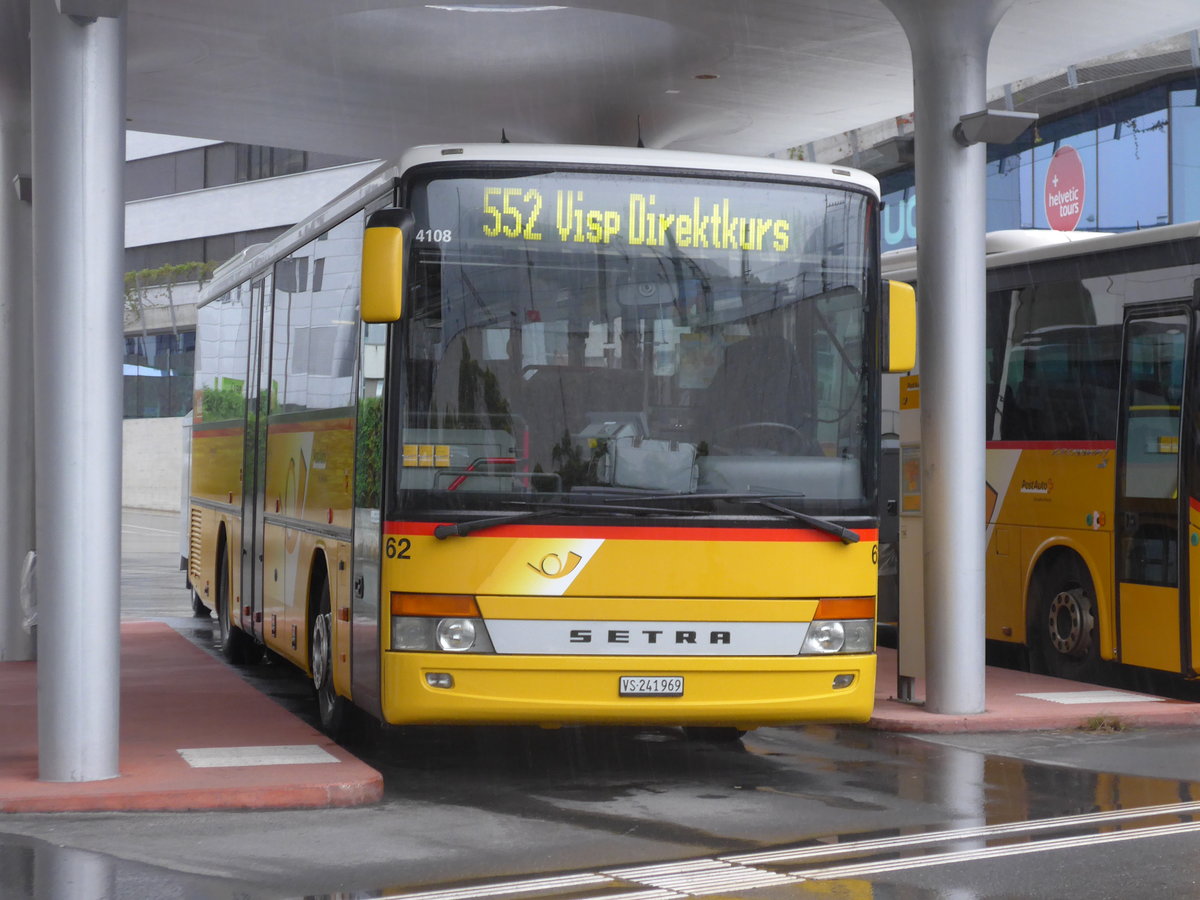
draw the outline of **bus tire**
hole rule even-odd
[[[192,590],[192,602],[191,604],[193,617],[198,618],[207,619],[211,617],[211,610],[203,601],[197,592]]]
[[[319,719],[322,730],[331,737],[339,739],[346,735],[350,724],[351,712],[349,700],[337,694],[334,684],[333,669],[331,602],[328,579],[322,578],[317,609],[311,625],[309,648],[312,678],[317,701]]]
[[[241,628],[233,624],[230,606],[230,574],[227,547],[223,544],[218,555],[216,586],[216,610],[217,614],[220,650],[225,660],[234,665],[246,665],[254,661],[254,642]]]
[[[1053,562],[1035,581],[1036,600],[1031,659],[1039,672],[1062,678],[1081,681],[1093,680],[1098,676],[1099,656],[1098,649],[1099,641],[1094,587],[1091,578],[1082,562],[1071,556],[1062,556]]]
[[[683,730],[686,738],[690,741],[727,744],[738,741],[746,734],[746,730],[733,727],[711,726],[684,726]]]

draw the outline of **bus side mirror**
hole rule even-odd
[[[362,257],[360,311],[362,320],[367,323],[384,323],[398,321],[402,313],[405,275],[415,223],[414,217],[408,209],[390,208],[377,211],[368,218],[365,230]]]
[[[885,293],[883,338],[884,358],[882,362],[883,372],[898,373],[911,371],[916,365],[917,328],[916,321],[916,300],[914,287],[906,283],[897,281],[884,281]]]

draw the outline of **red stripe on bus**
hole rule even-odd
[[[532,525],[497,525],[471,537],[526,538],[562,538],[624,540],[672,540],[764,542],[828,542],[841,540],[836,537],[814,529],[798,528],[764,529],[715,527],[663,527]],[[384,534],[432,536],[439,522],[403,522],[389,521],[384,524]],[[863,541],[878,542],[878,528],[853,529]]]
[[[1076,450],[1115,450],[1115,441],[987,441],[986,445],[987,449],[1036,450],[1053,450],[1057,449]]]
[[[338,430],[351,430],[354,424],[352,419],[344,418],[342,419],[312,420],[293,423],[268,424],[268,434],[299,433]]]
[[[1200,512],[1200,500],[1194,497],[1189,497],[1189,506],[1192,511]]]

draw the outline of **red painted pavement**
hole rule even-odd
[[[55,783],[38,781],[36,662],[0,662],[0,812],[48,812],[57,811],[250,809],[347,806],[377,802],[382,796],[382,776],[243,680],[236,671],[213,658],[162,623],[142,622],[121,625],[120,777],[99,782]],[[315,745],[337,758],[335,763],[193,768],[180,756],[178,749]]]
[[[1160,699],[1130,691],[1074,682],[1052,677],[993,667],[986,668],[984,713],[966,716],[937,714],[926,711],[922,702],[912,703],[897,700],[896,650],[888,648],[879,648],[875,709],[869,726],[884,731],[925,733],[1067,730],[1085,728],[1099,717],[1118,720],[1123,727],[1182,727],[1200,725],[1200,703],[1169,699]],[[1146,699],[1127,702],[1065,704],[1021,696],[1025,694],[1111,691]],[[923,680],[917,680],[914,692],[917,701],[924,701],[925,689]]]
[[[37,780],[36,663],[0,662],[0,812],[244,809],[346,806],[377,802],[382,796],[382,776],[244,681],[237,672],[196,647],[163,623],[122,624],[120,777],[100,782],[52,783]],[[986,712],[968,717],[927,712],[921,704],[896,701],[896,652],[880,647],[875,712],[868,727],[887,731],[921,733],[1078,729],[1100,715],[1117,719],[1126,727],[1194,726],[1200,723],[1200,704],[1151,698],[1132,702],[1067,705],[1025,697],[1020,694],[1104,690],[1097,686],[997,668],[986,670]],[[178,753],[179,749],[315,745],[337,758],[337,763],[209,768],[191,768]],[[924,698],[924,683],[914,685],[918,702]]]

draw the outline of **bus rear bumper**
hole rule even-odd
[[[763,725],[814,722],[863,722],[870,718],[874,701],[876,658],[873,654],[817,657],[666,659],[659,657],[551,657],[387,652],[383,662],[383,714],[390,724],[529,724],[549,726],[580,724],[707,725],[749,728]],[[683,696],[620,696],[618,685],[622,676],[683,677]],[[434,687],[430,683],[447,683],[448,675],[451,687]]]

